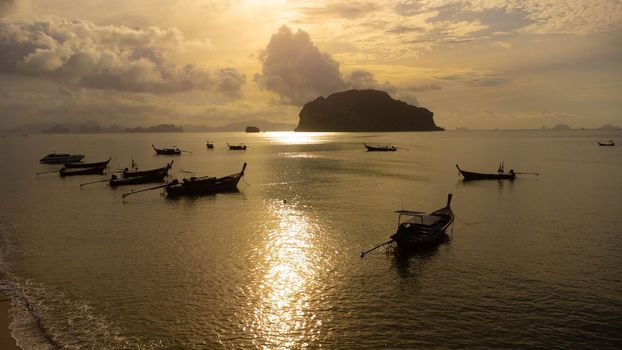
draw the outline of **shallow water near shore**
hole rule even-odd
[[[129,349],[352,348],[618,348],[622,342],[622,158],[622,147],[598,147],[596,140],[621,139],[621,131],[541,131],[537,130],[412,133],[210,133],[73,135],[36,135],[0,139],[3,155],[0,171],[5,186],[0,204],[0,265],[3,291],[14,300],[13,332],[24,349]],[[111,189],[105,183],[80,188],[78,184],[99,179],[94,176],[59,178],[57,174],[33,175],[58,166],[40,165],[38,159],[53,151],[86,154],[85,162],[100,161],[112,156],[111,169],[124,168],[134,159],[141,169],[157,168],[174,159],[171,179],[192,176],[221,176],[238,172],[245,161],[249,165],[237,193],[170,200],[160,196],[157,190],[122,198],[122,193],[151,185]],[[399,258],[379,250],[360,259],[360,252],[388,239],[395,230],[397,209],[432,211],[444,206],[448,193],[452,193],[456,221],[449,241],[427,252]],[[514,181],[460,182],[455,163],[467,170],[495,172],[500,161],[517,172],[540,172],[540,176],[521,175]],[[365,152],[363,144],[394,144],[405,149],[390,153]],[[177,146],[189,152],[176,157],[155,155],[150,145],[161,147]],[[227,151],[226,142],[247,144],[248,151]],[[214,141],[215,150],[205,148],[207,139]]]

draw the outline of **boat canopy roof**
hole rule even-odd
[[[62,153],[53,153],[46,155],[45,158],[51,157],[49,158],[56,157],[67,157],[71,156],[70,154]]]
[[[405,223],[411,223],[424,225],[429,226],[431,226],[435,224],[442,219],[441,217],[433,215],[421,214],[417,215],[413,215],[412,219],[410,219],[404,222]]]
[[[402,210],[398,210],[394,212],[397,213],[401,215],[410,215],[412,216],[426,214],[425,212],[417,211]]]

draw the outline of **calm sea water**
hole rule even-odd
[[[1,138],[0,265],[3,290],[12,298],[15,318],[11,328],[25,349],[290,349],[323,347],[333,349],[398,348],[622,348],[622,146],[598,147],[595,140],[622,139],[622,133],[614,131],[475,131],[432,133],[211,133],[107,135],[39,135]],[[112,169],[127,166],[133,158],[142,169],[158,167],[175,158],[172,176],[221,176],[239,171],[244,161],[249,163],[239,193],[169,200],[152,191],[121,198],[130,188],[111,189],[104,183],[80,189],[79,184],[99,177],[59,178],[56,174],[35,176],[35,172],[57,168],[37,163],[39,158],[52,151],[84,153],[88,162],[112,158]],[[451,240],[429,252],[400,258],[380,250],[360,259],[360,252],[388,239],[395,229],[397,209],[432,211],[444,206],[448,192],[455,194],[452,206],[457,217]],[[489,181],[465,183],[459,180],[455,163],[468,170],[495,172],[500,160],[515,171],[539,172],[541,176],[525,175],[512,182]],[[406,149],[391,153],[366,153],[361,143],[393,143]],[[174,158],[154,155],[151,144],[162,147],[174,145],[191,152]],[[248,144],[247,152],[227,151],[225,142]],[[205,148],[207,138],[216,142],[214,151]]]

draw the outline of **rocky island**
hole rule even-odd
[[[401,101],[391,98],[387,92],[376,90],[349,90],[342,92],[331,94],[327,98],[321,97],[304,105],[299,115],[300,119],[296,131],[339,132],[376,132],[399,131],[439,131],[443,129],[435,125],[432,112],[425,108],[413,106]]]

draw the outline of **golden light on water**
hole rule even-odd
[[[294,145],[297,144],[314,144],[323,142],[330,133],[316,132],[266,132],[265,135],[270,141],[282,144]]]
[[[318,265],[312,257],[313,251],[312,239],[315,228],[309,219],[291,205],[278,203],[274,203],[268,206],[270,212],[277,216],[277,223],[269,234],[265,250],[265,263],[266,271],[260,287],[260,301],[254,312],[254,328],[255,334],[261,341],[260,345],[267,349],[287,349],[304,347],[307,342],[314,339],[313,333],[307,330],[313,327],[314,315],[310,314],[308,291],[317,273]]]

